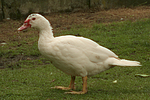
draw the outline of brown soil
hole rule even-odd
[[[92,10],[82,11],[66,13],[54,13],[47,15],[46,16],[47,19],[50,20],[52,26],[55,34],[59,33],[61,29],[62,30],[67,30],[71,28],[73,24],[74,25],[85,25],[89,26],[94,23],[109,23],[119,21],[123,21],[128,20],[135,21],[140,19],[149,18],[150,18],[150,6],[141,6],[143,7],[129,8],[112,9],[108,10]],[[0,22],[0,43],[5,42],[13,41],[17,40],[21,40],[19,39],[13,38],[14,35],[18,35],[17,29],[23,22],[23,20],[21,21],[7,20],[2,21],[4,22]],[[28,37],[29,33],[27,32],[22,36]],[[36,33],[38,32],[33,32]]]

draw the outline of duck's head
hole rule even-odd
[[[48,20],[46,18],[39,14],[30,14],[26,19],[24,22],[24,23],[19,29],[18,27],[18,31],[21,31],[28,28],[34,27],[40,29],[44,29],[48,27],[46,26],[50,26],[50,24]]]

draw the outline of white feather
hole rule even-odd
[[[49,58],[49,59],[55,67],[59,69],[67,74],[74,76],[80,76],[84,77],[85,76],[89,76],[97,74],[110,68],[113,66],[140,66],[140,63],[136,61],[122,60],[119,59],[117,55],[108,49],[104,47],[101,46],[95,42],[89,39],[82,37],[70,36],[66,36],[54,37],[53,35],[52,28],[50,25],[49,21],[42,16],[38,14],[34,14],[33,17],[36,17],[36,20],[30,22],[33,22],[31,23],[30,23],[32,27],[36,27],[41,30],[40,31],[38,43],[38,47],[40,52],[45,56]],[[28,19],[32,19],[32,16],[26,18]]]

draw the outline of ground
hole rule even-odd
[[[70,81],[70,76],[57,69],[52,65],[50,61],[41,55],[37,47],[38,34],[38,30],[33,28],[23,31],[19,33],[16,29],[21,26],[24,20],[5,20],[2,22],[0,22],[0,84],[0,99],[11,100],[49,100],[57,100],[61,99],[68,100],[106,100],[150,100],[150,77],[140,77],[136,74],[143,74],[149,75],[150,69],[150,40],[149,42],[150,36],[150,7],[146,6],[145,7],[127,8],[104,10],[90,9],[92,10],[81,11],[62,13],[52,13],[48,15],[44,15],[51,23],[54,31],[54,35],[57,36],[67,34],[80,35],[91,39],[95,41],[101,45],[106,47],[117,54],[119,58],[124,59],[135,60],[141,62],[142,67],[116,67],[94,76],[88,78],[88,93],[84,95],[73,95],[65,94],[63,93],[69,91],[56,90],[50,88],[57,85],[64,86],[68,86]],[[80,91],[82,88],[82,81],[81,77],[76,77],[75,85],[76,91]]]
[[[102,10],[93,9],[81,11],[74,12],[60,13],[54,13],[47,15],[45,15],[48,20],[50,21],[53,28],[54,34],[56,36],[60,34],[62,30],[67,30],[71,29],[71,27],[75,26],[75,25],[80,27],[82,25],[89,27],[93,24],[96,23],[109,23],[119,21],[124,21],[128,20],[133,21],[140,20],[138,19],[150,18],[150,6],[141,6],[143,7],[128,8],[124,8],[105,10],[100,9]],[[29,32],[24,31],[24,33],[22,34],[18,33],[17,28],[21,26],[24,20],[19,20],[21,21],[15,20],[8,20],[6,19],[2,22],[0,22],[0,45],[2,48],[3,44],[3,43],[7,43],[17,41],[18,43],[18,47],[23,44],[19,44],[19,40],[20,42],[21,40],[38,34],[37,30],[36,30]],[[20,59],[20,56],[18,59],[18,57],[14,59],[10,58],[4,61],[5,63],[8,62]],[[31,43],[30,41],[25,43],[30,44],[28,45],[35,43],[32,41]],[[3,62],[0,62],[0,65],[4,66]],[[14,47],[10,47],[10,49],[17,49]],[[1,61],[3,61],[2,59]],[[9,60],[10,59],[12,60]]]
[[[135,21],[140,19],[149,18],[150,18],[150,6],[141,6],[143,7],[127,8],[114,9],[106,10],[90,10],[74,12],[64,13],[54,13],[47,15],[46,14],[46,18],[50,21],[54,31],[54,34],[56,34],[60,32],[60,30],[67,30],[71,28],[73,24],[74,25],[85,25],[89,26],[94,23],[109,23],[119,21],[124,21],[128,20]],[[23,22],[23,20],[19,21],[9,20],[5,20],[2,22],[0,22],[0,43],[11,41],[12,41],[16,40],[10,36],[15,35],[17,35],[18,34],[17,29]],[[27,33],[26,35],[28,35]]]

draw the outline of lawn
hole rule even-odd
[[[70,77],[54,67],[48,60],[48,59],[43,57],[38,50],[37,45],[38,35],[36,29],[28,29],[28,31],[22,32],[19,33],[21,37],[20,41],[15,41],[0,45],[0,53],[1,61],[5,62],[0,70],[0,99],[3,100],[58,100],[62,99],[71,100],[122,100],[120,99],[127,100],[150,100],[150,77],[139,77],[135,74],[146,74],[150,75],[150,19],[145,19],[133,22],[128,21],[100,24],[92,24],[91,26],[81,25],[75,25],[68,30],[61,30],[60,34],[56,34],[55,36],[71,34],[72,35],[78,35],[89,38],[95,41],[101,45],[108,48],[117,54],[120,58],[140,61],[143,67],[116,67],[112,69],[108,70],[104,72],[88,78],[88,93],[83,95],[78,95],[64,94],[65,91],[52,89],[50,88],[57,85],[68,86],[70,81]],[[82,88],[82,82],[81,77],[77,77],[75,86],[77,91],[80,91]],[[30,34],[26,37],[24,37],[24,34]],[[117,82],[113,82],[117,80]]]

